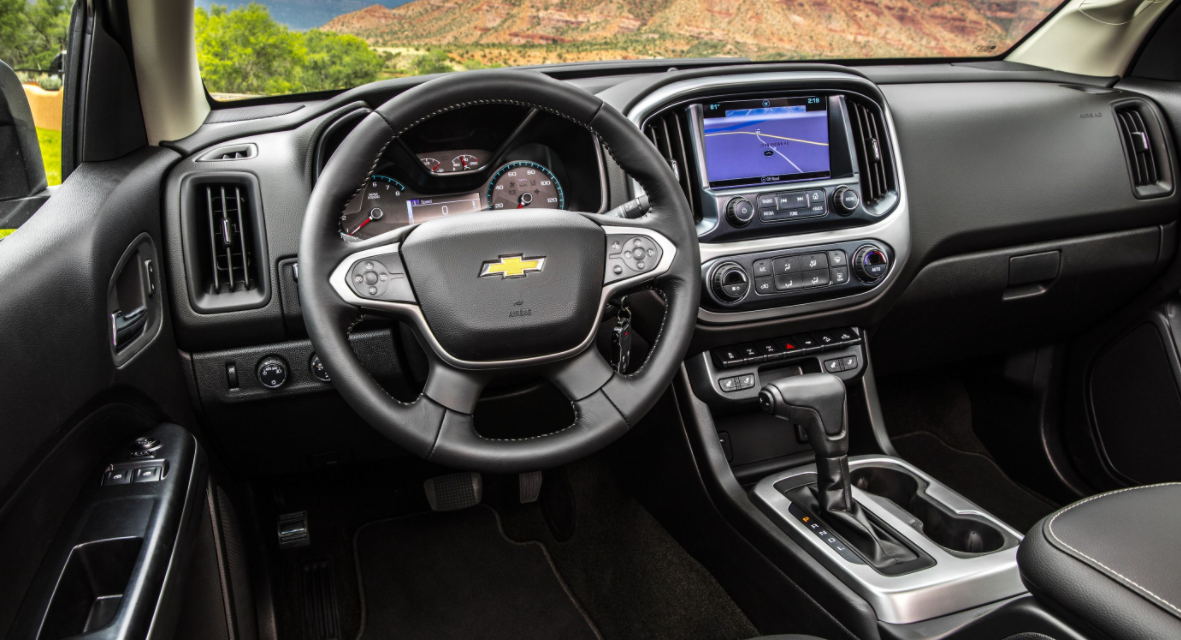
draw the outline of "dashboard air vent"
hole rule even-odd
[[[191,176],[183,183],[182,224],[186,276],[191,301],[196,311],[207,312],[239,310],[264,306],[269,299],[269,274],[264,225],[258,186],[254,175],[234,172],[212,172]]]
[[[209,246],[211,261],[207,282],[210,292],[217,294],[239,290],[248,290],[259,282],[256,276],[252,284],[253,257],[246,238],[252,233],[249,227],[250,215],[243,217],[243,210],[251,204],[240,186],[221,184],[208,184],[203,186],[203,193],[199,196],[204,202],[207,213],[209,233]]]
[[[702,214],[699,202],[698,180],[690,149],[691,134],[688,124],[688,113],[683,108],[663,113],[651,119],[645,127],[644,132],[668,163],[681,185],[694,216],[695,222],[700,222]]]
[[[197,162],[229,161],[253,158],[257,156],[257,146],[252,143],[246,143],[222,147],[209,152],[199,157]]]
[[[1129,105],[1115,110],[1130,168],[1134,185],[1140,187],[1155,184],[1160,180],[1151,137],[1143,116],[1137,107]]]
[[[877,108],[866,104],[860,100],[850,99],[848,103],[854,143],[858,164],[863,202],[868,208],[882,201],[887,195],[895,191],[894,175],[889,152],[887,131],[884,120]]]

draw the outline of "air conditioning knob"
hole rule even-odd
[[[856,276],[863,282],[870,283],[876,282],[888,272],[889,266],[889,256],[880,247],[870,244],[859,247],[854,255],[853,265]]]
[[[750,285],[748,275],[741,266],[733,262],[727,262],[720,265],[715,269],[712,284],[712,290],[719,300],[726,302],[735,302],[742,299],[747,293]]]
[[[739,196],[731,199],[728,203],[726,209],[726,218],[732,226],[739,227],[745,226],[753,219],[755,210],[753,205],[747,198]]]
[[[846,186],[840,186],[833,192],[832,201],[832,206],[835,212],[842,216],[846,216],[855,212],[860,202],[859,197],[856,191]]]

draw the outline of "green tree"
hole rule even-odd
[[[422,75],[452,72],[454,68],[446,51],[439,49],[432,49],[428,53],[418,56],[412,64],[412,70],[415,75]]]
[[[347,88],[376,80],[383,69],[383,59],[362,40],[354,36],[314,30],[306,32],[293,31],[273,20],[264,6],[251,3],[230,11],[225,6],[213,5],[209,11],[196,8],[195,25],[199,64],[205,85],[211,92],[271,95]]]
[[[383,69],[384,59],[371,49],[366,42],[355,36],[315,30],[304,33],[304,45],[306,49],[306,61],[301,70],[300,79],[304,91],[318,91],[353,87],[373,81]]]
[[[215,5],[207,12],[200,8],[196,9],[195,26],[199,65],[207,88],[213,92],[257,94],[278,94],[294,92],[300,90],[294,76],[307,55],[299,36],[272,20],[266,8],[255,2],[230,11],[222,6]]]
[[[47,69],[55,56],[64,50],[67,43],[71,4],[66,0],[37,0],[31,4],[25,0],[0,0],[0,58],[12,67],[30,69]]]

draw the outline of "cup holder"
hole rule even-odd
[[[976,517],[960,515],[933,501],[924,491],[926,483],[907,473],[893,469],[873,466],[863,466],[851,470],[851,483],[862,491],[887,499],[916,518],[921,524],[921,530],[931,540],[948,549],[963,553],[977,554],[993,552],[1002,548],[1006,542],[1005,536],[998,528]]]

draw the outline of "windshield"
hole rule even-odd
[[[348,88],[380,79],[482,68],[574,62],[662,58],[746,58],[759,61],[788,60],[993,57],[1005,52],[1055,10],[1060,0],[539,0],[389,0],[384,4],[368,4],[368,0],[269,0],[225,6],[199,0],[195,15],[198,58],[205,86],[217,101]]]

